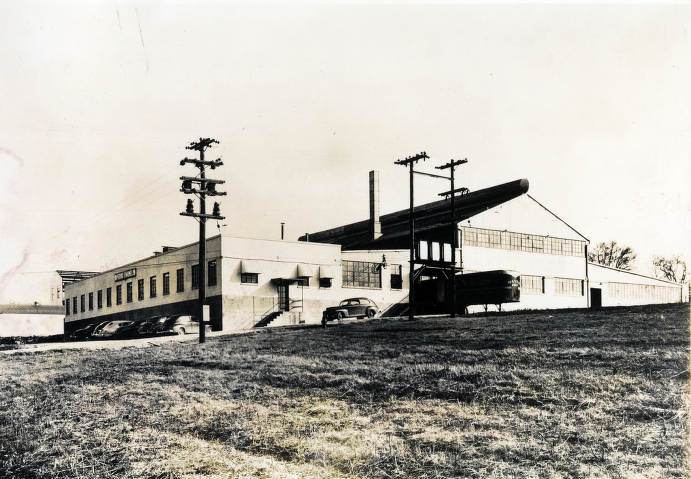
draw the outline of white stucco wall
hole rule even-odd
[[[688,290],[685,286],[638,274],[606,267],[589,262],[590,287],[602,289],[602,306],[619,306],[632,305],[655,304],[688,301]]]

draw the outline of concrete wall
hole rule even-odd
[[[5,313],[0,315],[0,337],[25,336],[44,336],[59,335],[63,334],[63,322],[64,316],[60,314],[9,314]]]

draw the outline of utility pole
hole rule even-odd
[[[204,157],[205,150],[215,144],[219,144],[217,140],[209,138],[199,138],[199,141],[191,142],[185,149],[199,151],[199,159],[184,158],[179,164],[183,166],[188,162],[199,168],[199,175],[195,177],[181,176],[182,181],[181,192],[198,196],[200,203],[199,213],[195,213],[192,199],[187,199],[186,211],[179,215],[194,217],[199,223],[199,255],[198,273],[199,295],[198,315],[199,327],[199,343],[205,343],[205,327],[204,317],[205,289],[206,241],[205,224],[207,219],[221,220],[226,218],[220,215],[220,207],[218,202],[214,202],[212,214],[206,214],[206,196],[219,196],[227,194],[216,190],[216,185],[225,183],[224,180],[207,179],[205,175],[205,167],[209,166],[212,170],[224,164],[220,158],[212,161],[206,161]]]
[[[414,201],[414,172],[413,168],[414,164],[421,160],[425,160],[429,158],[425,151],[420,153],[394,162],[395,164],[409,167],[409,188],[410,196],[409,219],[409,244],[410,252],[409,291],[409,320],[414,320],[414,301],[415,297],[414,288],[415,274],[414,276],[415,262],[415,234]]]
[[[451,160],[447,163],[435,168],[441,170],[446,169],[450,169],[450,191],[442,193],[439,196],[451,196],[451,216],[450,227],[452,236],[451,243],[451,259],[452,265],[451,269],[450,296],[450,304],[451,310],[450,317],[454,318],[456,315],[456,290],[455,286],[456,266],[456,250],[458,241],[457,226],[455,219],[455,200],[457,191],[463,194],[468,192],[467,188],[455,189],[455,167],[467,163],[467,159],[461,160]]]

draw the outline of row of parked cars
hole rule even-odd
[[[174,316],[159,316],[131,321],[125,320],[106,321],[89,325],[74,332],[68,337],[72,340],[105,339],[128,339],[132,338],[179,334],[198,334],[200,325],[196,317],[188,315],[176,315]],[[207,323],[204,328],[208,333],[212,330]]]

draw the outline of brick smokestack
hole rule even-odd
[[[369,196],[370,218],[370,236],[374,241],[382,236],[380,218],[379,178],[379,171],[369,171]]]

